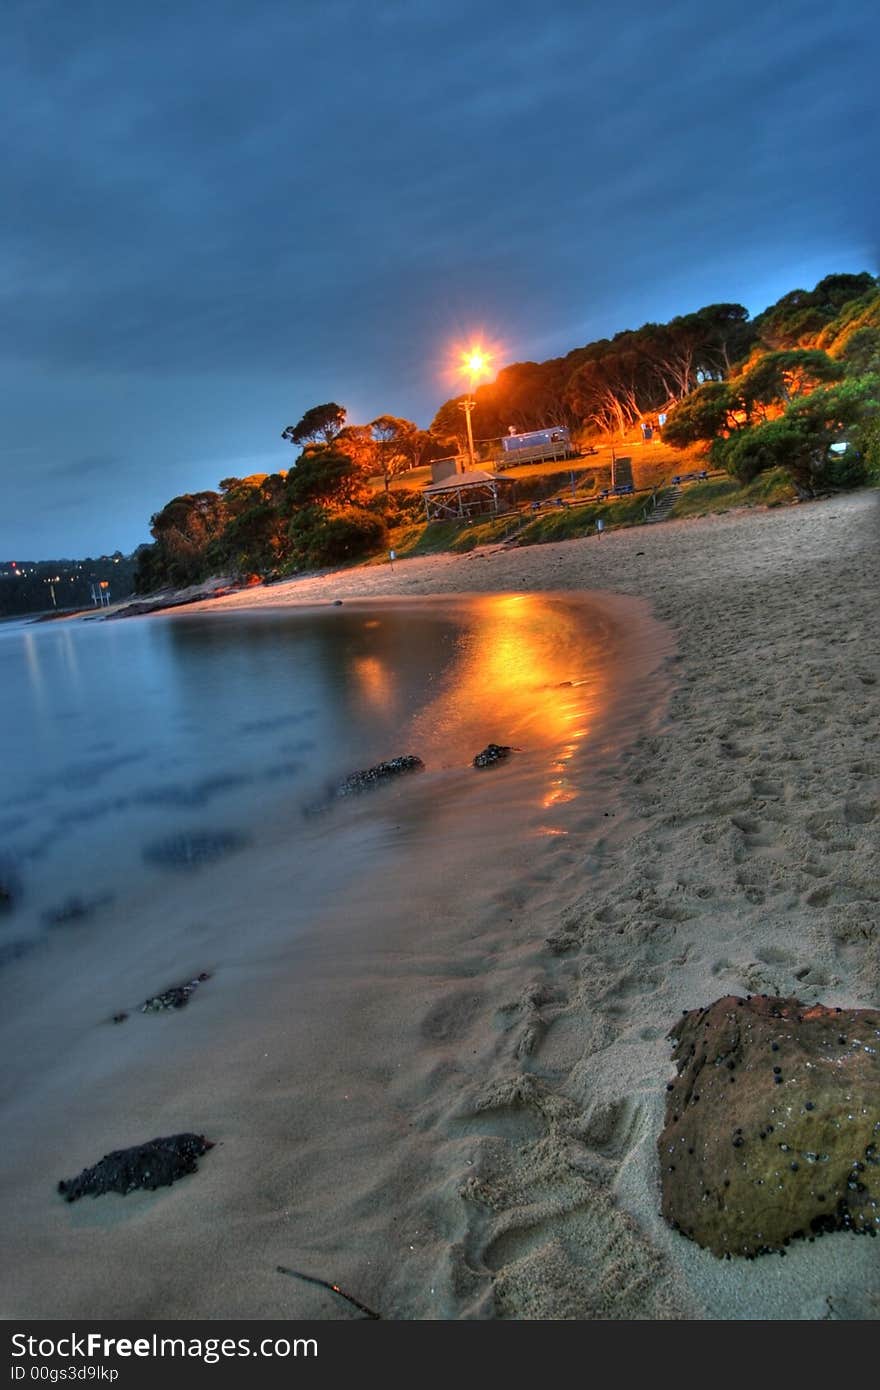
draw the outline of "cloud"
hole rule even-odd
[[[809,0],[774,7],[752,0],[718,11],[688,0],[661,6],[637,0],[625,11],[564,0],[539,10],[527,3],[328,0],[313,6],[271,0],[196,2],[72,6],[59,0],[12,0],[4,9],[0,77],[7,96],[0,276],[4,368],[15,404],[5,428],[12,449],[40,439],[35,475],[50,485],[127,470],[139,486],[94,491],[103,526],[134,533],[136,505],[162,505],[152,490],[198,486],[192,475],[169,481],[177,460],[256,454],[317,399],[341,399],[368,417],[390,410],[428,423],[448,390],[437,366],[448,340],[480,322],[520,361],[715,300],[752,296],[804,268],[861,269],[879,244],[872,175],[879,120],[871,83],[879,38],[868,0],[834,8]],[[26,509],[13,514],[15,529],[30,525]]]

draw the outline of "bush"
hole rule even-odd
[[[425,512],[424,503],[420,492],[409,489],[400,489],[385,493],[377,493],[369,503],[368,510],[382,517],[390,527],[410,521],[424,520]]]
[[[880,420],[875,418],[867,421],[854,432],[854,442],[862,457],[864,474],[863,481],[872,486],[880,486]]]
[[[839,455],[831,454],[824,470],[822,480],[830,487],[844,489],[853,488],[863,485],[866,480],[866,468],[864,459],[858,449],[849,443],[845,453]]]
[[[306,568],[353,561],[387,547],[388,531],[384,518],[374,512],[358,507],[348,507],[332,513],[310,506],[295,514],[290,527],[290,538],[295,561]]]

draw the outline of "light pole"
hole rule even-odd
[[[477,378],[485,372],[488,364],[488,357],[482,349],[474,347],[463,354],[462,364],[469,377],[468,393],[460,405],[465,414],[468,440],[469,460],[470,470],[475,469],[475,452],[471,416],[476,403],[473,395]]]
[[[467,395],[464,400],[460,403],[460,407],[465,413],[468,440],[469,462],[470,469],[473,470],[475,466],[475,454],[471,416],[475,403],[474,399]]]

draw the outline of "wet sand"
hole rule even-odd
[[[498,780],[484,782],[460,814],[448,804],[443,856],[418,841],[420,819],[385,818],[349,843],[357,888],[280,957],[271,920],[292,895],[277,842],[250,869],[257,896],[228,872],[226,931],[240,943],[208,990],[182,1014],[158,1019],[147,1046],[143,1027],[112,1031],[97,1062],[92,1034],[54,1072],[56,1092],[43,1097],[44,1158],[28,1171],[7,1242],[5,1316],[357,1317],[333,1296],[275,1272],[277,1263],[335,1281],[389,1318],[874,1318],[880,1307],[875,1243],[843,1233],[753,1263],[721,1262],[665,1228],[659,1217],[655,1144],[671,1062],[665,1034],[681,1011],[729,992],[779,992],[846,1006],[877,1005],[880,980],[876,861],[877,764],[868,741],[878,713],[874,629],[879,495],[867,492],[801,507],[731,514],[554,545],[368,567],[213,600],[211,608],[424,595],[604,590],[636,601],[608,608],[631,641],[628,698],[567,802],[566,773],[548,792],[544,830],[512,839]],[[163,1192],[62,1205],[46,1195],[47,1184],[117,1144],[193,1127],[220,1141],[194,1176]],[[369,873],[375,835],[392,837],[406,865],[409,835],[419,873],[389,882]],[[75,1095],[84,1066],[92,1084],[88,1146]],[[58,1117],[73,1137],[59,1173]],[[132,991],[144,974],[144,959],[128,961]]]

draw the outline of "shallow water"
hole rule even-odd
[[[460,796],[474,754],[489,741],[517,746],[516,768],[505,767],[505,797],[549,807],[572,796],[566,765],[609,713],[608,672],[612,634],[605,614],[558,599],[513,594],[440,604],[357,606],[248,614],[193,614],[124,621],[34,625],[0,633],[0,715],[5,796],[0,814],[0,870],[15,892],[16,908],[0,919],[0,958],[13,956],[48,932],[123,908],[128,897],[145,892],[173,870],[202,869],[284,826],[290,854],[326,855],[328,889],[339,876],[330,871],[339,816],[329,815],[318,841],[302,816],[348,773],[400,754],[417,753],[427,765],[432,794],[418,798],[422,817],[450,797]],[[388,806],[383,788],[346,815],[370,818]]]
[[[0,677],[4,677],[5,865],[18,897],[0,919],[6,966],[0,974],[0,1085],[6,1140],[0,1154],[0,1197],[8,1211],[9,1284],[0,1283],[4,1316],[288,1317],[291,1292],[271,1272],[312,1240],[319,1258],[341,1219],[348,1251],[369,1249],[396,1266],[394,1240],[374,1228],[393,1217],[407,1146],[431,1116],[458,1102],[457,1054],[483,1069],[467,1037],[491,966],[517,996],[547,928],[527,910],[529,877],[551,902],[586,876],[615,824],[620,756],[663,699],[655,674],[669,639],[634,600],[522,594],[354,604],[336,608],[166,615],[122,622],[49,625],[0,639]],[[204,1132],[218,1144],[197,1180],[161,1193],[64,1205],[56,1186],[112,1149],[181,1131]],[[425,771],[335,803],[327,790],[350,772],[405,752],[422,757]],[[205,971],[209,976],[182,1014],[142,1015],[142,1001]],[[510,759],[483,772],[472,768],[473,755],[491,741],[515,747]]]

